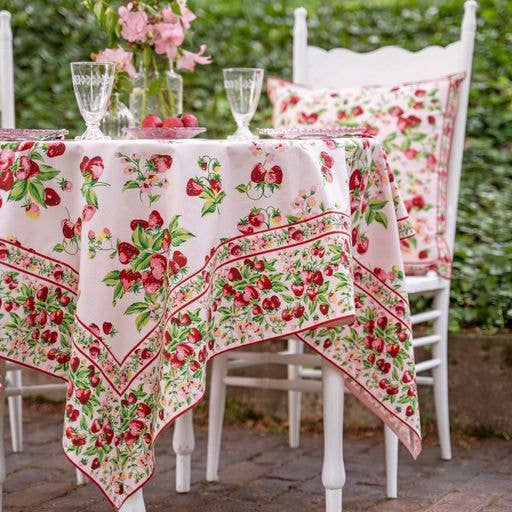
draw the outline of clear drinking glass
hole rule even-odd
[[[102,133],[99,127],[101,120],[105,115],[111,94],[115,75],[115,65],[108,63],[84,62],[72,62],[71,67],[72,81],[75,95],[81,115],[85,121],[87,128],[84,134],[75,138],[82,140],[107,140],[110,138]]]
[[[236,122],[238,127],[235,133],[227,138],[241,140],[258,138],[249,130],[249,124],[257,108],[261,92],[264,73],[264,70],[259,68],[229,68],[223,70],[224,82],[224,87],[226,91],[232,114]]]

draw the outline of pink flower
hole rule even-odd
[[[176,20],[172,22],[164,22],[153,25],[154,33],[154,45],[156,54],[166,55],[171,65],[177,55],[177,47],[183,43],[185,37],[182,26],[179,22],[179,18],[176,17]]]
[[[190,27],[190,22],[196,19],[196,15],[191,11],[188,8],[186,4],[186,0],[178,0],[179,8],[180,6],[181,21],[185,30],[188,30]]]
[[[186,50],[182,50],[182,53],[177,62],[178,69],[185,69],[191,71],[195,69],[196,64],[210,64],[212,60],[210,56],[204,56],[206,49],[206,45],[202,44],[198,53],[190,52]]]
[[[132,63],[133,54],[124,50],[123,48],[119,47],[115,49],[107,48],[101,51],[93,57],[96,62],[103,63],[112,63],[116,65],[116,71],[126,72],[130,77],[134,77],[136,75],[136,71]]]
[[[129,42],[145,42],[149,27],[147,14],[143,11],[131,11],[132,6],[130,3],[127,8],[123,6],[119,7],[118,12],[122,29],[121,36]]]
[[[12,165],[14,162],[15,157],[15,153],[11,150],[7,148],[0,150],[0,171],[9,170]]]

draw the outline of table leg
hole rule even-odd
[[[142,489],[139,489],[126,500],[118,512],[146,512]]]
[[[191,455],[194,449],[195,443],[193,425],[193,412],[190,410],[175,420],[174,426],[173,445],[173,449],[176,455],[176,491],[179,493],[187,493],[190,491],[191,479]]]
[[[322,364],[324,434],[324,457],[322,473],[322,481],[325,488],[326,502],[326,512],[342,512],[342,491],[345,481],[345,473],[343,457],[343,418],[344,396],[344,383],[342,373],[325,359]]]
[[[5,454],[4,449],[4,427],[5,405],[5,360],[0,359],[0,512],[2,512],[2,498],[3,484],[5,480],[6,474]]]

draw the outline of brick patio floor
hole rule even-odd
[[[206,430],[203,426],[196,429],[196,450],[193,462],[193,486],[189,495],[179,495],[174,492],[174,459],[171,447],[171,429],[162,434],[157,444],[157,467],[155,475],[144,489],[147,512],[298,512],[321,511],[323,507],[323,490],[320,478],[321,467],[322,437],[317,434],[303,434],[302,447],[294,451],[287,447],[285,434],[231,426],[225,427],[221,466],[221,483],[205,483]],[[455,438],[454,443],[454,459],[450,462],[439,461],[437,446],[428,440],[418,461],[414,461],[402,449],[400,457],[399,500],[385,500],[383,443],[381,432],[359,435],[347,434],[345,440],[345,454],[347,481],[344,492],[344,512],[368,511],[375,512],[512,512],[512,442],[496,439],[479,440],[468,438]],[[94,484],[76,488],[74,471],[62,453],[60,445],[62,406],[46,405],[28,405],[25,409],[25,453],[12,455],[6,438],[8,476],[4,488],[4,511],[73,512],[89,511],[102,512],[112,510]]]

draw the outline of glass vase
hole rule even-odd
[[[135,123],[134,117],[128,108],[120,99],[119,93],[113,93],[111,97],[110,104],[107,113],[103,118],[100,124],[100,128],[104,134],[109,136],[113,139],[119,139],[124,138],[123,129],[129,127],[133,127]]]
[[[143,119],[148,115],[155,115],[163,119],[166,117],[181,115],[183,110],[182,106],[183,102],[183,80],[181,76],[172,69],[162,72],[151,69],[142,68],[133,79],[133,87],[130,97],[130,110],[133,114],[137,125],[140,125]]]

